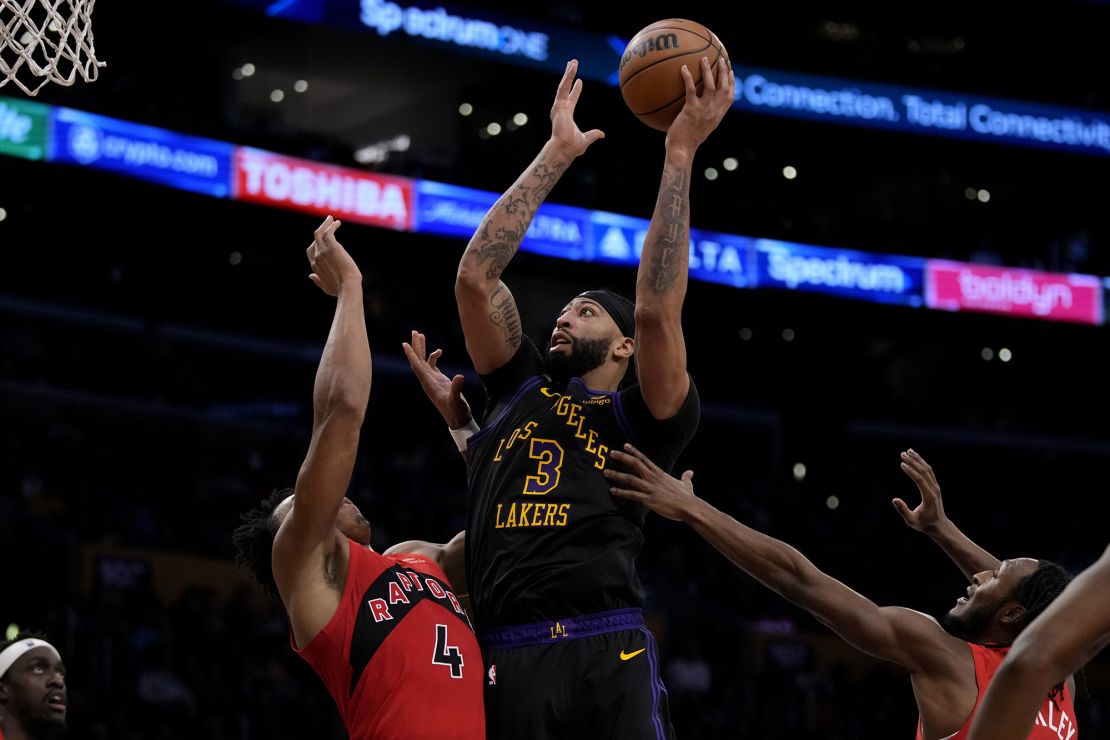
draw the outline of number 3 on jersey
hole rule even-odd
[[[538,461],[537,471],[535,475],[526,475],[523,493],[527,495],[544,495],[549,493],[558,486],[562,467],[564,452],[560,444],[555,440],[539,438],[532,438],[530,442],[529,453],[530,458]]]
[[[464,663],[464,659],[458,647],[447,643],[447,626],[443,624],[436,624],[436,642],[432,660],[432,664],[448,666],[452,679],[461,679],[463,675],[462,670]]]

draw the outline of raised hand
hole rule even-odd
[[[921,495],[921,501],[913,510],[900,498],[893,499],[892,503],[907,525],[916,530],[926,533],[933,531],[946,520],[940,486],[930,465],[915,450],[909,449],[901,453],[901,467],[904,473],[914,481]]]
[[[691,71],[684,65],[681,70],[686,90],[686,99],[683,107],[668,130],[666,144],[668,148],[677,147],[691,153],[715,130],[734,101],[735,76],[730,66],[722,56],[712,69],[706,56],[700,60],[704,90],[698,96]]]
[[[464,427],[471,421],[472,415],[469,405],[461,393],[465,376],[459,374],[450,379],[437,367],[437,363],[443,352],[440,348],[430,354],[426,353],[426,341],[424,335],[414,330],[411,334],[411,344],[407,342],[403,343],[403,350],[415,375],[424,391],[451,429],[458,429]]]
[[[573,157],[580,156],[594,142],[606,136],[601,130],[593,129],[584,133],[580,130],[574,119],[574,111],[582,90],[583,83],[581,79],[576,79],[578,64],[577,60],[570,60],[567,65],[565,72],[559,84],[555,100],[550,113],[552,124],[551,141],[559,145]]]
[[[631,472],[624,473],[606,467],[604,474],[614,486],[609,490],[613,495],[643,504],[660,515],[676,521],[683,521],[692,505],[697,501],[692,484],[693,471],[688,470],[683,473],[681,479],[677,479],[662,470],[643,453],[631,445],[626,443],[624,452],[615,449],[610,452],[611,458]]]
[[[314,233],[313,243],[305,250],[312,272],[309,277],[315,285],[330,296],[338,296],[341,287],[351,281],[361,285],[362,275],[354,261],[342,245],[335,239],[335,231],[341,226],[341,222],[334,219],[329,215]]]

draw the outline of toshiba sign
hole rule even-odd
[[[256,149],[238,148],[235,155],[235,199],[304,211],[320,215],[330,214],[338,219],[401,230],[410,230],[413,199],[412,183],[408,179],[374,175],[356,170],[278,155]]]

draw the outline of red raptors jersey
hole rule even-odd
[[[1065,681],[1062,691],[1053,696],[1046,697],[1037,715],[1032,733],[1028,736],[1028,740],[1077,740],[1077,728],[1072,698]],[[967,737],[975,714],[995,673],[1010,649],[1009,646],[991,646],[968,643],[973,657],[977,684],[979,689],[975,706],[961,729],[953,735],[948,736],[945,740],[962,740]],[[919,720],[916,739],[921,740],[921,725]]]
[[[302,650],[293,647],[320,676],[337,705],[352,740],[413,740],[431,737],[440,740],[482,740],[485,736],[482,657],[474,633],[442,570],[426,557],[410,554],[383,556],[352,541],[346,580],[339,607],[325,628]]]

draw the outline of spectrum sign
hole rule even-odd
[[[878,254],[762,239],[754,241],[758,264],[759,287],[772,287],[825,293],[875,302],[893,303],[917,307],[922,305],[925,261],[921,258]]]

